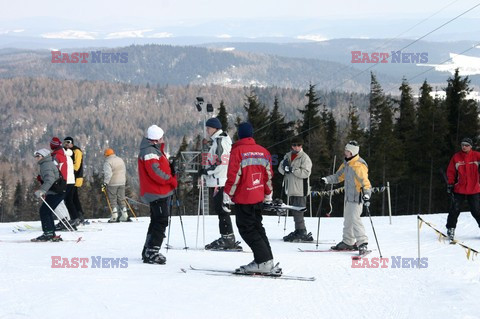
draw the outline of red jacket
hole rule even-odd
[[[158,199],[167,197],[172,195],[177,185],[177,179],[172,175],[169,162],[163,151],[165,144],[157,145],[152,144],[148,139],[144,138],[141,143],[140,148],[140,152],[138,158],[138,168],[141,199],[145,202],[149,203]]]
[[[64,149],[61,146],[51,152],[51,155],[64,180],[66,181],[68,176],[68,172],[67,159],[66,154]]]
[[[243,138],[234,144],[231,151],[228,166],[227,179],[224,190],[231,198],[234,203],[243,204],[254,204],[262,202],[265,196],[271,193],[273,189],[272,182],[273,173],[270,153],[263,147],[256,144],[254,138]]]
[[[447,169],[447,178],[450,185],[454,184],[454,192],[461,194],[475,194],[480,193],[479,172],[480,152],[471,150],[470,152],[466,153],[462,151],[455,153],[451,159]]]

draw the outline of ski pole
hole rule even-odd
[[[166,247],[166,249],[168,253],[169,246],[170,234],[171,228],[171,224],[172,208],[173,205],[171,201],[170,201],[169,205],[166,206],[169,208],[168,228],[167,242]],[[170,199],[171,200],[173,199],[173,195]]]
[[[332,202],[333,188],[333,183],[332,183],[330,191],[329,199],[329,203],[330,209],[329,213],[326,214],[327,217],[330,217],[333,210]],[[332,175],[335,174],[336,154],[334,157],[334,159],[332,169]]]
[[[368,204],[364,203],[364,205],[363,205],[366,209],[368,217],[369,217],[372,228],[376,242],[378,250],[379,250],[380,258],[382,258],[382,254],[379,245],[376,233],[373,223],[370,213],[369,206],[369,203],[367,202]],[[363,188],[361,189],[362,193],[362,198],[363,196]]]
[[[105,195],[109,209],[111,213],[112,216],[113,214],[113,213],[110,202],[108,198],[108,196],[106,192],[106,190],[103,186],[102,188],[102,191]]]
[[[55,212],[52,208],[46,201],[43,197],[44,196],[39,197],[41,198],[43,202],[52,212],[62,223],[72,234],[73,232],[73,230],[68,228],[67,226]],[[80,236],[77,240],[77,243],[83,238],[81,237]]]
[[[180,202],[178,198],[178,194],[176,189],[175,188],[174,193],[176,200],[176,204],[180,221],[181,225],[184,242],[185,246],[184,245],[184,249],[188,249],[187,243],[186,242],[186,238],[184,229],[182,217],[181,213]]]
[[[137,221],[138,221],[138,219],[134,211],[126,199],[125,200],[126,205],[127,205]]]
[[[320,201],[316,214],[316,216],[318,216],[317,234],[316,245],[316,249],[318,249],[319,241],[319,236],[320,224],[321,212],[321,208],[323,201],[323,197],[325,196],[320,195],[321,197]],[[324,190],[326,189],[326,185],[325,184]]]
[[[135,200],[126,196],[125,198],[128,200],[138,204],[146,207],[150,207],[150,206],[146,204]]]

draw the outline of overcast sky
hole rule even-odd
[[[87,22],[107,21],[111,23],[141,19],[149,23],[156,22],[161,25],[166,22],[185,23],[189,21],[198,21],[228,18],[239,19],[254,18],[286,18],[290,19],[307,18],[318,18],[341,19],[359,18],[366,19],[378,17],[398,18],[419,17],[426,17],[446,5],[451,4],[448,10],[443,11],[439,16],[449,17],[456,13],[460,13],[476,4],[479,0],[410,0],[394,1],[364,0],[358,1],[286,0],[137,0],[130,1],[100,0],[65,1],[51,0],[20,0],[14,1],[0,0],[5,3],[0,11],[0,20],[14,20],[40,16]],[[474,10],[468,17],[480,17],[480,10]]]

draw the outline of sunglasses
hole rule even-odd
[[[464,147],[471,147],[471,145],[467,143],[461,143],[461,146]]]
[[[291,146],[294,147],[302,146],[302,144],[296,143],[292,143]]]
[[[66,140],[65,139],[64,144],[72,144],[72,141]]]
[[[35,158],[44,157],[42,155],[38,154],[34,155]]]

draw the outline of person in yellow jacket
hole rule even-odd
[[[71,192],[72,192],[73,202],[76,209],[76,215],[71,216],[71,221],[72,226],[77,226],[85,223],[83,210],[80,202],[78,194],[78,190],[83,184],[83,152],[78,146],[74,145],[74,141],[72,137],[66,137],[64,140],[64,149],[71,149],[73,153],[71,157],[72,157],[74,168],[75,184]],[[73,214],[70,212],[71,215]]]
[[[368,206],[371,195],[371,184],[368,178],[368,165],[359,155],[359,147],[357,141],[351,141],[346,144],[344,152],[345,158],[344,162],[339,168],[335,174],[321,178],[325,184],[334,184],[344,182],[345,197],[344,198],[344,220],[343,237],[342,241],[335,246],[330,248],[334,250],[359,250],[359,254],[367,251],[368,239],[365,229],[360,217],[362,213],[363,205]]]

